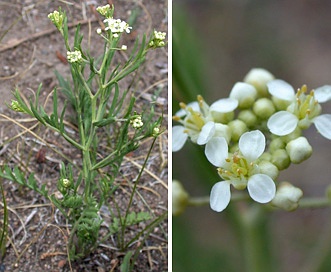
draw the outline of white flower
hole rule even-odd
[[[166,36],[166,33],[164,32],[159,32],[154,30],[154,37],[159,40],[164,40]]]
[[[198,102],[189,103],[189,104],[180,103],[181,108],[172,119],[182,124],[182,126],[174,126],[172,133],[172,151],[175,152],[180,150],[184,145],[188,137],[194,143],[201,145],[205,144],[214,137],[223,137],[229,142],[231,138],[231,133],[230,128],[226,125],[214,121],[213,113],[225,113],[233,111],[237,107],[238,103],[236,100],[227,98],[219,100],[214,103],[209,107],[200,95],[198,98]]]
[[[76,50],[72,52],[68,51],[67,54],[67,58],[68,62],[72,63],[79,62],[82,60],[82,55],[80,51],[78,50]]]
[[[270,131],[274,134],[280,136],[288,135],[298,127],[301,129],[307,129],[313,122],[319,132],[326,138],[331,140],[331,114],[326,114],[320,115],[321,111],[321,107],[319,103],[323,103],[331,100],[331,86],[326,85],[318,88],[314,91],[312,91],[308,94],[306,94],[307,87],[304,86],[295,93],[295,92],[291,85],[281,80],[275,80],[268,83],[268,86],[270,94],[277,98],[288,102],[289,104],[286,111],[278,111],[269,118],[267,125]]]
[[[276,191],[276,187],[274,182],[270,176],[266,174],[260,174],[257,162],[258,158],[262,155],[265,149],[265,138],[261,131],[255,130],[256,131],[247,132],[242,135],[239,140],[239,152],[232,154],[228,154],[228,146],[226,141],[224,138],[218,137],[212,139],[206,144],[205,153],[208,160],[214,165],[218,167],[218,172],[223,181],[218,182],[212,187],[210,198],[210,205],[213,210],[219,212],[223,211],[226,208],[230,201],[231,197],[230,185],[240,190],[247,188],[249,194],[254,201],[261,203],[265,203],[269,202],[274,198]]]
[[[104,27],[106,31],[109,30],[114,34],[114,37],[118,37],[118,33],[121,33],[125,31],[126,33],[130,33],[130,29],[133,29],[124,21],[119,20],[121,19],[107,18],[103,21],[109,26]]]
[[[137,115],[134,119],[130,120],[130,122],[133,128],[138,129],[139,129],[143,126],[142,117],[139,115]]]

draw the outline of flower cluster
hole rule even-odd
[[[56,10],[52,13],[49,14],[48,17],[53,23],[62,34],[63,34],[63,26],[65,14],[60,10],[61,11],[56,11]]]
[[[221,179],[212,187],[210,197],[210,207],[217,212],[223,211],[228,205],[231,199],[231,186],[238,190],[247,190],[250,197],[258,203],[270,203],[274,206],[287,210],[297,209],[299,200],[302,196],[302,191],[287,182],[278,184],[277,180],[280,171],[289,167],[291,163],[298,164],[308,159],[311,155],[313,150],[306,137],[303,136],[303,130],[307,129],[313,124],[321,135],[331,140],[331,114],[322,114],[322,108],[320,104],[331,100],[331,86],[327,85],[308,92],[307,86],[304,85],[295,92],[291,85],[280,79],[276,79],[270,72],[260,68],[255,68],[248,73],[242,82],[237,82],[230,92],[229,97],[218,100],[209,106],[202,97],[198,96],[197,101],[188,104],[180,103],[181,109],[173,116],[173,120],[180,124],[173,127],[172,152],[179,151],[184,145],[187,140],[199,145],[203,145],[206,158],[212,165],[217,167],[217,172]]]
[[[108,4],[104,6],[100,6],[95,9],[103,16],[107,16],[107,15],[111,10],[111,8],[109,4]]]
[[[106,18],[104,21],[107,25],[105,28],[106,32],[108,30],[110,30],[113,35],[114,38],[119,37],[119,33],[123,33],[125,31],[126,33],[130,33],[130,30],[133,28],[129,26],[129,24],[124,21],[122,21],[119,19],[110,18]]]
[[[15,100],[13,100],[12,99],[11,104],[9,107],[13,110],[17,112],[22,112],[26,113],[26,112],[19,102]]]
[[[141,115],[137,115],[132,119],[130,120],[130,124],[131,124],[133,128],[138,129],[140,129],[143,125],[142,119]]]
[[[165,41],[164,41],[166,37],[166,33],[164,32],[159,32],[154,30],[153,35],[150,41],[149,42],[149,47],[155,49],[153,48],[164,47],[165,45]]]
[[[80,51],[78,50],[77,50],[70,52],[69,50],[67,53],[67,58],[68,62],[73,63],[81,62],[82,60],[82,55]]]

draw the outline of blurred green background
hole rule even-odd
[[[274,76],[290,83],[295,89],[305,84],[311,89],[327,84],[331,86],[331,1],[285,0],[276,1],[250,0],[178,0],[173,2],[173,114],[177,111],[179,101],[188,102],[196,99],[196,94],[202,94],[208,104],[227,96],[236,82],[241,81],[251,68],[260,67],[269,70]],[[188,208],[183,215],[173,218],[173,271],[243,271],[244,257],[238,247],[240,238],[236,234],[235,225],[230,218],[231,204],[227,212],[217,213],[210,210],[209,206],[197,208]],[[321,271],[331,271],[331,217],[330,208],[298,210],[293,212],[278,211],[273,213],[271,218],[261,223],[272,239],[265,249],[275,255],[270,271],[304,271],[308,272]],[[326,187],[331,183],[331,142],[317,134],[313,125],[305,134],[314,150],[311,158],[304,163],[293,166],[282,172],[279,181],[286,180],[301,188],[307,197],[324,196]],[[199,155],[203,149],[192,145],[188,142],[182,150],[173,154],[173,178],[181,181],[191,196],[208,196],[213,184],[219,180],[215,168],[209,166]],[[331,113],[331,102],[322,105],[324,113]]]

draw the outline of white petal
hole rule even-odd
[[[322,114],[324,115],[317,116],[313,121],[315,125],[317,130],[326,138],[330,140],[331,140],[331,114]]]
[[[314,95],[316,99],[319,103],[323,103],[328,101],[331,100],[331,85],[327,85],[320,87],[316,89],[315,88]]]
[[[269,202],[274,198],[276,191],[276,187],[274,182],[268,175],[262,174],[256,174],[249,178],[247,186],[248,191],[252,199],[260,203],[265,203]]]
[[[208,141],[205,147],[205,154],[209,162],[213,164],[215,166],[219,167],[225,164],[225,160],[228,156],[228,146],[226,141],[225,138],[221,137],[215,137]]]
[[[231,198],[230,183],[229,183],[225,181],[221,181],[221,182],[216,183],[212,188],[210,196],[210,206],[214,211],[219,212],[223,211],[228,205],[230,201]]]
[[[200,111],[199,103],[196,101],[192,102],[191,102],[186,105],[187,108],[190,107],[195,111],[197,112],[201,112]],[[175,116],[182,117],[183,117],[187,115],[187,111],[185,109],[181,109],[175,113]]]
[[[229,95],[230,98],[233,99],[238,100],[238,103],[239,107],[246,108],[250,107],[254,102],[256,98],[257,95],[257,91],[253,85],[247,83],[241,82],[237,82],[233,87]]]
[[[184,145],[188,137],[188,133],[184,133],[185,128],[182,126],[175,126],[173,127],[172,128],[172,152],[175,152],[180,150]]]
[[[199,145],[203,145],[205,144],[214,136],[215,132],[215,123],[211,121],[209,121],[202,127],[201,131],[197,140],[197,144]]]
[[[293,114],[289,112],[285,111],[279,111],[271,116],[268,121],[267,124],[268,127],[271,132],[276,135],[281,136],[287,135],[294,131],[297,126],[298,122],[298,118]]]
[[[239,140],[239,148],[241,152],[245,157],[251,161],[253,161],[257,159],[257,158],[261,156],[265,149],[265,137],[261,131],[257,130],[249,132],[247,132],[242,135]]]
[[[230,98],[224,98],[226,99],[221,99],[213,103],[210,107],[210,111],[213,111],[221,113],[226,113],[234,111],[238,106],[238,100]]]
[[[269,93],[274,96],[280,99],[291,101],[293,101],[295,98],[295,91],[291,85],[286,82],[282,80],[277,79],[267,83]]]

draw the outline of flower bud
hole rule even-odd
[[[279,174],[279,170],[278,169],[275,165],[268,161],[264,160],[258,164],[259,168],[261,174],[265,174],[269,176],[272,180],[276,180]]]
[[[294,131],[287,135],[283,136],[281,136],[281,139],[286,143],[287,143],[298,138],[302,136],[302,131],[298,126]]]
[[[211,111],[211,115],[212,115],[214,121],[218,123],[226,124],[233,120],[234,118],[234,111],[230,112],[223,113],[221,112]]]
[[[27,113],[24,109],[20,104],[18,101],[14,100],[12,100],[10,107],[11,109],[17,112],[22,112]]]
[[[286,146],[286,150],[290,158],[291,162],[295,163],[297,164],[302,162],[310,157],[312,153],[312,148],[308,141],[305,137],[300,137],[296,139],[289,142]]]
[[[291,162],[288,154],[285,149],[279,149],[275,151],[274,151],[272,155],[271,162],[273,164],[280,170],[283,170],[289,167]]]
[[[286,145],[286,144],[283,140],[282,138],[278,137],[277,137],[272,140],[271,141],[269,145],[269,151],[272,153],[280,149],[284,149]]]
[[[272,96],[272,102],[273,102],[275,106],[278,111],[286,110],[288,106],[293,102],[288,100],[277,98],[279,97]]]
[[[239,82],[237,82],[232,89],[230,93],[229,97],[233,99],[236,99],[239,103],[238,107],[241,108],[248,108],[252,106],[257,96],[257,92],[255,88],[251,85],[247,83]]]
[[[264,161],[265,160],[266,161],[270,161],[272,156],[269,152],[264,152],[259,158],[260,161]]]
[[[187,192],[185,190],[182,185],[179,181],[173,180],[172,183],[172,214],[175,216],[180,215],[185,209],[188,203],[189,196]]]
[[[216,123],[215,124],[215,132],[214,137],[224,137],[226,140],[228,144],[231,138],[231,130],[229,126],[227,125]]]
[[[266,98],[260,98],[254,103],[253,108],[254,113],[259,117],[264,120],[268,119],[271,115],[275,113],[276,110],[273,103],[270,99]]]
[[[267,83],[272,80],[275,79],[273,75],[268,71],[264,69],[260,68],[252,68],[244,78],[244,82],[248,83],[252,85],[256,88],[259,97],[264,97],[268,96],[268,94]]]
[[[279,186],[278,188],[275,196],[271,203],[273,205],[279,208],[283,209],[287,211],[292,211],[298,208],[300,198],[304,195],[303,194],[302,190],[298,188],[287,182],[282,182]]]
[[[241,110],[238,115],[238,119],[243,121],[247,126],[248,127],[254,127],[257,123],[257,116],[252,112],[254,111],[248,110]]]
[[[232,134],[231,138],[233,142],[238,142],[242,134],[248,131],[248,129],[245,123],[242,121],[238,119],[237,119],[228,123],[229,128],[230,127]]]

